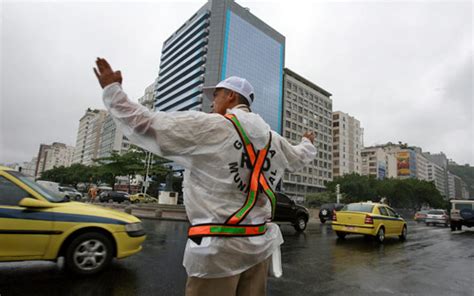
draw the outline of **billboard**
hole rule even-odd
[[[415,178],[416,176],[416,155],[415,151],[409,150],[405,151],[401,151],[397,153],[397,175],[400,177],[410,177]]]
[[[377,175],[377,179],[381,180],[385,179],[386,175],[386,165],[384,161],[378,161]]]
[[[397,174],[399,177],[402,176],[410,176],[410,153],[407,151],[402,151],[397,153]]]

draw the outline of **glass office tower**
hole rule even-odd
[[[202,87],[215,85],[220,81],[230,76],[238,76],[246,78],[255,88],[255,100],[252,107],[253,112],[260,114],[270,125],[276,131],[281,133],[282,111],[282,87],[284,60],[285,37],[254,16],[249,10],[240,6],[231,0],[210,0],[170,37],[163,44],[160,68],[155,94],[156,100],[156,110],[163,111],[192,110],[209,111],[211,102],[204,98],[202,92]]]

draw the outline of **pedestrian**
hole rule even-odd
[[[253,88],[247,80],[237,77],[230,77],[215,86],[204,90],[205,94],[213,100],[212,114],[195,111],[169,112],[151,112],[145,107],[128,99],[121,86],[122,78],[120,71],[114,72],[106,60],[98,57],[94,71],[103,90],[104,103],[117,126],[131,142],[158,155],[171,160],[185,168],[183,186],[185,209],[191,224],[183,260],[183,264],[187,272],[186,295],[265,295],[269,262],[273,253],[278,252],[283,240],[279,226],[270,222],[276,206],[274,189],[286,170],[295,171],[314,159],[317,151],[313,144],[314,135],[311,131],[304,134],[300,144],[292,145],[276,132],[272,131],[267,123],[249,109],[255,99]]]
[[[97,191],[95,187],[92,185],[91,185],[88,191],[88,192],[90,203],[94,203],[97,195]]]

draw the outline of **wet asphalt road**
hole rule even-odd
[[[349,237],[343,241],[337,240],[329,225],[310,224],[304,234],[297,234],[290,225],[281,225],[285,241],[282,247],[283,277],[279,279],[269,279],[268,295],[430,295],[474,295],[474,229],[451,233],[450,228],[430,227],[409,222],[409,240],[401,244],[397,238],[390,238],[382,245],[358,236]],[[79,278],[64,272],[61,264],[46,262],[0,263],[0,295],[119,295],[184,295],[186,273],[181,264],[186,238],[187,223],[182,222],[145,220],[144,224],[148,234],[148,238],[141,253],[123,260],[115,260],[110,268],[101,274],[90,278]]]

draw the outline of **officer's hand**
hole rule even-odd
[[[303,136],[304,137],[305,137],[311,141],[311,143],[313,143],[314,145],[315,133],[311,132],[305,132]]]
[[[122,83],[122,76],[120,71],[116,71],[114,72],[109,64],[106,60],[101,58],[97,58],[96,63],[98,70],[95,68],[93,69],[96,76],[102,88],[104,88],[108,85],[117,82]]]

